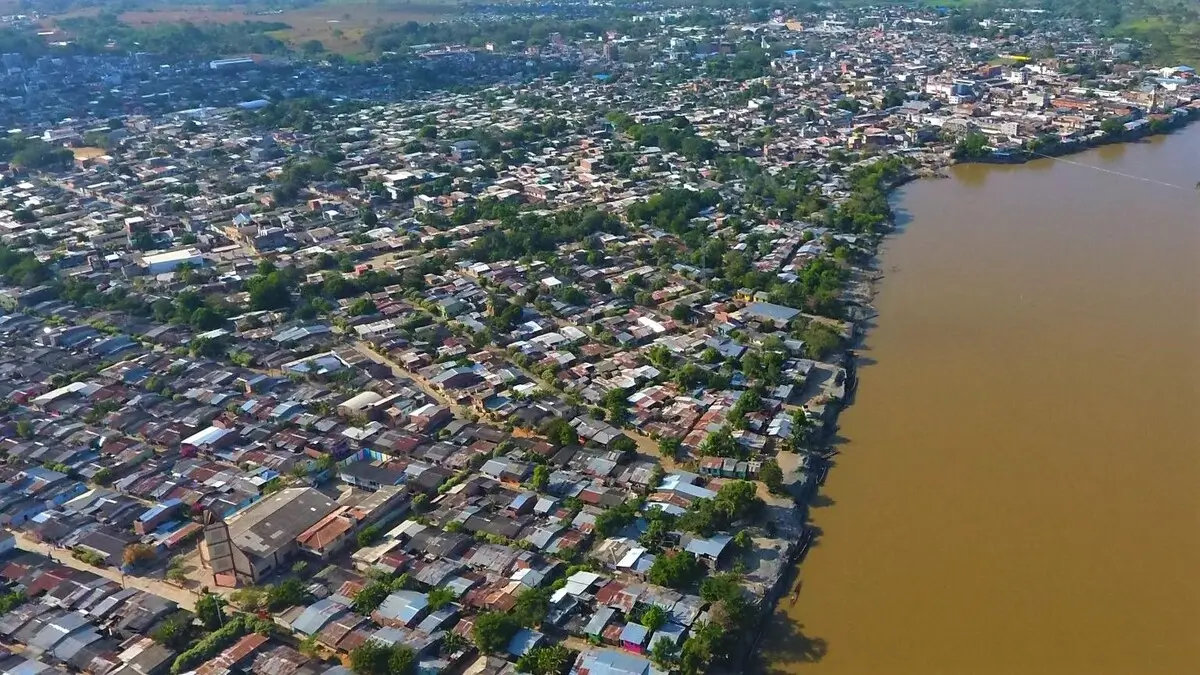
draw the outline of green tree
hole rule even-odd
[[[662,586],[678,589],[686,588],[699,579],[702,569],[694,554],[687,551],[678,551],[672,554],[667,553],[657,556],[652,564],[647,577],[650,582]]]
[[[657,444],[659,453],[664,457],[673,458],[677,455],[682,443],[679,438],[667,436],[659,439]]]
[[[759,477],[767,487],[772,494],[784,494],[785,490],[783,482],[783,473],[778,463],[775,459],[767,459],[762,464],[759,471]]]
[[[520,627],[519,623],[511,616],[504,613],[492,611],[484,611],[477,616],[472,630],[473,639],[477,647],[484,653],[495,653],[500,652],[506,648],[509,642]]]
[[[237,590],[230,594],[229,598],[232,603],[244,611],[251,612],[259,611],[265,607],[267,594],[266,590],[260,587],[249,586]]]
[[[518,596],[512,611],[512,617],[521,625],[531,628],[538,626],[543,622],[550,608],[551,589],[547,587],[540,588],[530,588],[521,592]]]
[[[183,610],[171,614],[161,621],[151,634],[153,640],[164,646],[177,651],[181,651],[187,648],[191,641],[193,629],[191,615]]]
[[[657,553],[661,551],[673,541],[670,526],[667,522],[661,519],[656,519],[650,521],[646,529],[639,538],[638,542],[652,552]]]
[[[376,303],[370,298],[359,298],[350,304],[347,311],[352,316],[358,316],[371,315],[377,313],[378,309]]]
[[[739,458],[746,455],[746,450],[735,442],[729,425],[723,425],[717,431],[710,434],[702,441],[698,449],[699,453],[704,456],[727,457]]]
[[[657,605],[650,605],[642,614],[639,620],[639,623],[649,629],[651,633],[656,632],[666,624],[669,618],[666,612],[662,608]]]
[[[1122,136],[1125,131],[1125,119],[1118,117],[1110,117],[1102,121],[1100,129],[1108,137],[1115,138]]]
[[[551,645],[535,647],[520,657],[516,664],[518,672],[536,675],[558,675],[564,671],[571,659],[571,651],[559,642]]]
[[[372,524],[362,529],[356,536],[356,541],[359,547],[365,547],[370,546],[377,542],[382,537],[382,528],[377,524]]]
[[[458,633],[452,631],[445,633],[440,649],[441,656],[449,656],[460,652],[466,649],[469,645],[469,641]]]
[[[267,589],[266,598],[267,608],[274,613],[286,608],[303,604],[309,600],[309,594],[300,580],[290,577]]]
[[[626,415],[628,407],[627,397],[624,391],[618,388],[614,388],[606,392],[602,400],[602,405],[607,412],[609,419],[618,425],[623,421]]]
[[[0,595],[0,616],[7,614],[21,605],[25,602],[27,598],[25,594],[19,590]]]
[[[431,590],[428,594],[428,605],[433,612],[453,602],[456,598],[455,593],[450,589],[443,587],[439,587]]]
[[[196,601],[195,607],[196,615],[206,630],[214,631],[220,628],[226,621],[223,608],[224,601],[219,595],[209,592],[204,592]]]
[[[534,468],[530,482],[530,487],[539,492],[544,492],[548,486],[549,482],[550,471],[548,467],[544,465],[537,465]]]
[[[679,646],[669,638],[664,637],[660,637],[653,642],[649,654],[650,658],[658,667],[669,671],[676,662],[679,655]]]
[[[392,591],[387,582],[374,582],[364,586],[354,597],[352,603],[352,607],[356,613],[365,616],[369,616],[373,611],[379,607]]]
[[[415,675],[417,668],[417,661],[416,656],[412,649],[403,645],[387,645],[374,640],[367,640],[363,644],[351,651],[349,657],[351,670],[357,675]]]
[[[579,438],[577,433],[564,418],[554,418],[546,423],[543,428],[543,433],[551,443],[559,447],[563,447],[571,445],[579,445]]]

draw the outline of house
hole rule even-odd
[[[611,649],[596,649],[584,652],[579,656],[575,666],[571,671],[571,675],[665,675],[665,671],[656,668],[649,660],[639,656]]]
[[[737,313],[742,319],[773,323],[778,326],[786,326],[802,312],[798,310],[767,302],[752,302]]]
[[[650,629],[640,624],[631,622],[625,625],[620,634],[620,641],[622,648],[635,653],[644,653],[650,632]]]
[[[210,512],[200,546],[202,566],[214,573],[214,585],[232,586],[238,583],[257,583],[289,560],[299,549],[298,537],[335,511],[337,505],[317,489],[305,488],[285,488],[255,503],[226,521],[222,521]]]

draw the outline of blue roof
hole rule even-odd
[[[623,629],[620,636],[620,641],[640,645],[644,645],[650,631],[647,627],[637,623],[629,622]]]
[[[615,609],[606,606],[599,609],[593,616],[584,629],[584,633],[590,635],[600,635],[609,622],[610,622],[616,613]]]
[[[646,675],[661,672],[654,668],[650,661],[644,658],[624,652],[610,649],[604,649],[587,652],[583,655],[577,671],[585,670],[591,675]]]
[[[164,512],[170,509],[176,508],[183,503],[178,499],[169,499],[152,507],[140,515],[136,520],[145,522],[150,520]]]
[[[665,639],[669,641],[673,644],[679,644],[681,641],[686,630],[684,626],[673,622],[669,622],[656,631],[653,635],[648,644],[652,647],[661,639]]]
[[[413,621],[428,605],[428,597],[424,594],[416,591],[400,590],[390,594],[378,608],[379,613],[384,617],[402,622],[407,625]]]
[[[709,538],[693,537],[686,545],[685,550],[699,556],[705,556],[714,559],[718,558],[732,540],[732,536],[725,534],[717,534]]]
[[[332,596],[318,601],[307,607],[292,624],[292,630],[308,635],[315,634],[331,621],[348,611],[345,605],[337,601]]]
[[[776,321],[789,322],[802,312],[798,310],[780,305],[764,302],[753,302],[746,306],[742,313],[756,317],[769,319]]]
[[[511,639],[506,649],[507,653],[514,657],[518,657],[523,655],[537,646],[544,636],[542,633],[525,628],[521,628]]]

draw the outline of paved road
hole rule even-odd
[[[124,574],[115,568],[97,568],[75,559],[69,551],[32,540],[22,533],[12,532],[20,549],[45,555],[66,566],[85,571],[107,578],[120,584],[124,587],[145,591],[176,602],[179,606],[190,611],[194,609],[196,596],[190,591],[171,584],[163,580]]]

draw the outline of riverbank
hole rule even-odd
[[[1182,246],[1195,223],[1194,196],[1154,185],[1167,176],[1194,175],[1196,155],[1172,141],[1103,145],[1086,164],[1042,162],[1026,172],[965,164],[950,170],[951,181],[920,181],[907,188],[892,234],[912,218],[922,227],[886,247],[887,234],[874,243],[876,266],[889,268],[878,327],[865,324],[858,363],[870,369],[869,380],[846,420],[845,463],[833,495],[822,486],[822,501],[839,506],[816,511],[819,540],[791,576],[806,578],[799,602],[778,606],[759,669],[785,673],[823,661],[831,643],[838,651],[833,672],[1019,672],[1038,662],[1051,673],[1084,666],[1097,673],[1119,672],[1148,655],[1140,672],[1167,672],[1186,659],[1155,647],[1180,643],[1189,594],[1166,550],[1177,545],[1187,494],[1172,487],[1148,500],[1130,494],[1129,470],[1147,476],[1135,484],[1175,485],[1179,479],[1130,456],[1140,424],[1077,415],[1097,403],[1096,363],[1122,359],[1116,369],[1143,377],[1175,373],[1136,346],[1157,323],[1182,319],[1156,292],[1173,298],[1174,306],[1195,306],[1187,284],[1169,284],[1188,264],[1157,259],[1183,255],[1162,246]],[[1156,625],[1168,638],[1157,640],[1123,620],[1153,605],[1146,588],[1111,587],[1135,569],[1133,561],[1153,567],[1183,590]],[[1151,531],[1174,522],[1151,542],[1112,541],[1113,522],[1135,529],[1131,508]],[[1152,411],[1135,401],[1140,415],[1163,418],[1162,395],[1155,395]],[[1162,465],[1180,467],[1172,448],[1155,446]],[[1139,232],[1145,227],[1162,229],[1166,239],[1146,241]],[[1078,627],[1059,638],[1064,610]],[[1142,224],[1147,203],[1154,204],[1154,224]],[[1200,136],[1189,130],[1179,142],[1195,145]],[[1191,333],[1175,325],[1171,343]],[[1102,503],[1084,496],[1096,493],[1115,495]],[[1185,383],[1175,378],[1164,389],[1175,392]],[[1072,574],[1072,584],[1057,583],[1062,574]],[[1078,170],[1094,163],[1105,173]],[[1150,320],[1146,307],[1163,307]],[[1147,363],[1130,372],[1129,360]]]
[[[951,165],[972,163],[989,164],[1022,164],[1040,159],[1060,157],[1077,154],[1110,145],[1136,142],[1148,138],[1167,135],[1184,128],[1200,119],[1200,107],[1189,106],[1173,112],[1169,119],[1163,119],[1161,126],[1149,121],[1119,135],[1106,135],[1066,140],[1032,149],[1027,149],[1016,152],[1003,152],[995,151],[986,156],[951,160]]]

